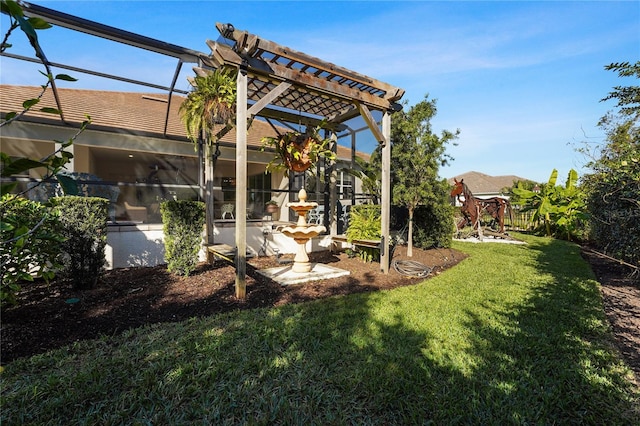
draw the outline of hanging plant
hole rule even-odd
[[[278,203],[274,200],[270,200],[265,203],[265,209],[267,213],[274,213],[278,211],[279,209]]]
[[[289,171],[299,172],[303,172],[309,169],[322,158],[326,161],[335,161],[336,155],[330,148],[331,139],[324,139],[320,136],[319,131],[321,127],[307,129],[304,133],[292,131],[273,137],[266,137],[262,138],[262,151],[268,148],[275,150],[275,157],[267,164],[266,172],[279,171],[283,171],[288,178]]]
[[[205,76],[196,76],[193,83],[195,87],[188,95],[181,105],[179,111],[187,133],[187,137],[195,143],[197,143],[201,130],[205,135],[205,140],[213,142],[212,138],[215,125],[226,124],[232,124],[235,115],[236,95],[236,82],[237,70],[230,68],[219,68]]]

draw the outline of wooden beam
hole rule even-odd
[[[358,90],[342,84],[317,77],[312,74],[306,73],[275,63],[268,63],[272,75],[284,80],[296,83],[310,90],[335,96],[346,101],[353,100],[370,105],[376,109],[386,110],[391,108],[392,101],[371,94],[365,91]]]
[[[276,99],[292,86],[292,83],[282,82],[272,90],[265,96],[251,106],[247,112],[248,116],[252,116],[256,115],[263,109],[269,105],[272,101]]]
[[[379,127],[368,108],[364,104],[356,103],[361,115],[364,119],[367,125],[371,131],[378,142],[384,147],[387,143],[387,139]]]
[[[268,52],[314,68],[320,71],[318,74],[325,72],[330,75],[343,77],[347,80],[366,85],[378,90],[384,91],[386,100],[392,102],[399,100],[404,95],[404,90],[348,69],[292,49],[268,40],[257,38],[257,43],[254,42],[251,52],[260,49]],[[236,30],[233,37],[241,38],[240,34],[245,32]]]
[[[236,214],[235,235],[237,255],[236,256],[236,297],[239,299],[246,299],[246,237],[247,173],[247,72],[240,68],[237,77],[236,126],[238,130],[236,133]]]
[[[206,40],[206,43],[211,50],[211,54],[207,57],[204,57],[203,60],[207,66],[210,66],[214,68],[218,68],[223,65],[228,64],[226,65],[240,66],[242,63],[242,58],[228,46],[211,40]]]
[[[296,70],[274,62],[266,62],[258,58],[246,58],[249,67],[248,69],[252,79],[254,76],[265,76],[275,84],[279,84],[282,81],[292,82],[309,90],[314,90],[320,93],[324,93],[338,97],[346,102],[348,102],[354,99],[378,109],[386,110],[391,108],[394,101],[383,98],[364,91],[359,90],[337,82],[318,77],[313,74]],[[211,57],[208,65],[216,68],[223,65],[238,66],[237,59],[224,60],[220,58],[214,61]]]
[[[316,127],[323,124],[323,128],[340,132],[345,130],[346,126],[344,125],[325,120],[287,112],[270,108],[265,108],[260,111],[259,116],[274,119],[283,122],[299,124],[309,127]]]
[[[382,133],[385,139],[385,142],[382,147],[382,166],[381,189],[381,232],[382,238],[381,255],[381,270],[384,274],[388,274],[389,270],[390,256],[389,250],[390,236],[390,220],[391,198],[391,176],[390,172],[391,160],[391,145],[390,141],[391,125],[391,115],[389,111],[385,111],[382,118]]]

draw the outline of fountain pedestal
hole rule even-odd
[[[309,210],[316,208],[318,204],[314,202],[306,202],[307,194],[305,190],[301,189],[298,195],[299,201],[286,204],[288,207],[295,211],[298,216],[296,225],[282,228],[281,232],[285,235],[293,239],[298,245],[298,249],[292,267],[292,271],[298,273],[306,273],[310,272],[312,266],[309,260],[306,248],[306,244],[309,240],[318,235],[327,229],[321,225],[309,225],[306,221],[306,216]]]

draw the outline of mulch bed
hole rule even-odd
[[[47,285],[41,281],[24,285],[18,296],[20,305],[2,311],[0,363],[5,364],[17,358],[30,356],[80,340],[96,338],[102,335],[114,335],[131,328],[153,323],[181,321],[193,317],[201,317],[234,310],[276,306],[353,293],[375,291],[418,283],[425,278],[403,276],[391,267],[389,274],[383,274],[377,262],[364,262],[358,258],[350,258],[346,253],[310,252],[310,261],[324,263],[350,272],[349,276],[283,287],[279,284],[256,273],[256,269],[281,266],[276,257],[260,257],[247,260],[247,296],[245,300],[235,298],[235,270],[232,265],[219,260],[213,265],[202,263],[190,277],[182,277],[169,273],[165,266],[122,268],[106,272],[94,288],[87,290],[74,290],[69,282],[59,281]],[[451,249],[422,250],[414,248],[411,259],[432,268],[431,277],[458,263],[466,255]],[[394,260],[408,259],[405,247],[399,246],[394,253]],[[293,256],[283,256],[280,261],[290,261]]]

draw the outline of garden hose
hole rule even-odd
[[[397,272],[403,275],[410,276],[420,277],[424,277],[430,274],[432,270],[432,268],[418,262],[409,260],[395,260],[392,265]]]

